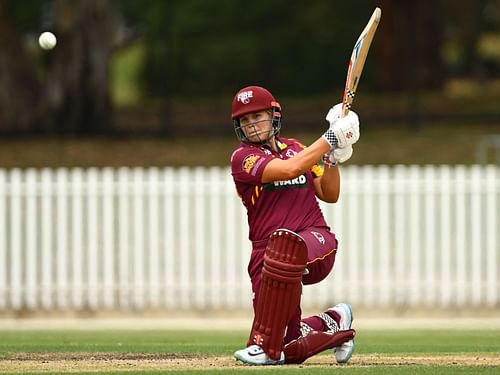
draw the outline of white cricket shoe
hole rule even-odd
[[[234,353],[234,357],[238,360],[246,364],[251,365],[279,365],[284,364],[285,359],[283,351],[279,360],[275,360],[270,358],[259,345],[252,345],[244,349],[239,350]]]
[[[346,330],[351,329],[353,318],[352,308],[349,304],[341,303],[329,309],[330,311],[334,311],[339,314],[340,318],[339,327],[340,330]],[[354,338],[333,349],[336,359],[337,363],[347,363],[351,357],[354,351],[355,347]]]

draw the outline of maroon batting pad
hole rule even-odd
[[[293,232],[283,229],[279,229],[272,234],[266,248],[262,273],[262,280],[260,290],[256,304],[254,319],[248,345],[256,344],[261,346],[272,359],[279,359],[283,346],[283,340],[285,329],[293,314],[300,302],[302,285],[301,281],[307,262],[307,248],[303,239]]]
[[[316,331],[312,331],[307,335],[299,338],[291,342],[284,347],[285,359],[285,363],[298,364],[302,363],[308,358],[325,350],[340,346],[345,342],[354,338],[356,332],[352,329],[340,331],[335,333]]]

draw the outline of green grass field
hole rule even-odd
[[[0,331],[0,373],[32,374],[39,373],[65,373],[80,374],[93,372],[112,374],[155,374],[164,373],[193,374],[197,373],[252,374],[258,370],[260,374],[283,373],[302,373],[306,371],[308,375],[339,373],[348,374],[498,374],[500,367],[500,330],[494,330],[426,330],[396,330],[392,331],[368,330],[358,332],[355,353],[348,365],[338,366],[329,352],[311,358],[301,365],[258,368],[239,365],[232,357],[232,352],[240,348],[246,340],[246,331],[218,331],[214,332],[202,331],[159,330],[133,331],[122,330],[116,331],[39,331]]]

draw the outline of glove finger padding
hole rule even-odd
[[[329,156],[330,162],[334,164],[337,163],[343,163],[349,159],[350,159],[353,153],[353,149],[352,145],[350,145],[344,148],[338,148],[331,151]]]
[[[331,128],[332,124],[336,122],[339,118],[343,117],[342,104],[343,103],[339,103],[332,107],[329,111],[326,116],[326,120],[330,123]]]
[[[344,148],[355,143],[359,140],[360,135],[359,124],[359,120],[358,116],[354,111],[350,111],[346,117],[342,117],[338,119],[333,123],[332,123],[330,128],[333,132],[337,141],[337,148]]]

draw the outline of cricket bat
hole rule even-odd
[[[381,18],[381,9],[377,7],[374,11],[370,19],[357,40],[351,55],[348,67],[347,76],[342,105],[342,111],[344,116],[346,116],[351,108],[359,81],[369,49]]]

